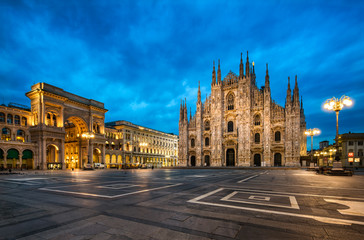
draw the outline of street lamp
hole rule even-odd
[[[343,95],[340,99],[334,97],[325,101],[324,106],[325,109],[336,112],[336,144],[337,144],[339,132],[339,128],[338,119],[339,113],[343,108],[345,106],[351,106],[353,102],[352,101],[348,96]]]
[[[313,162],[313,136],[316,135],[320,134],[320,130],[316,128],[312,128],[314,129],[309,129],[305,131],[305,135],[310,136],[311,136],[311,162]],[[317,165],[318,165],[317,161],[316,164]]]
[[[89,164],[90,162],[89,156],[90,158],[89,151],[90,139],[94,138],[96,136],[91,132],[85,132],[81,134],[82,138],[86,138],[87,140],[87,158]]]

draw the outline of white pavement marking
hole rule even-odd
[[[337,212],[338,211],[342,214],[347,215],[360,216],[364,216],[364,202],[353,201],[349,201],[330,199],[323,199],[327,202],[330,202],[345,205],[349,207],[349,209],[339,210],[338,208]]]
[[[237,183],[241,183],[256,177],[260,175],[253,175],[253,176],[243,179],[237,182]]]
[[[140,185],[124,184],[113,184],[113,185],[97,186],[99,188],[115,189],[122,189],[127,188],[140,186]]]
[[[221,207],[237,209],[249,211],[260,212],[264,213],[281,215],[288,216],[304,218],[313,219],[322,222],[336,224],[347,225],[356,224],[360,225],[364,225],[364,222],[346,219],[342,219],[327,217],[314,216],[314,215],[301,214],[285,212],[270,210],[261,209],[245,207],[230,205],[214,203],[198,201],[200,200],[215,193],[222,191],[225,188],[220,188],[211,192],[195,198],[188,201],[188,202],[198,204],[213,206],[217,207]]]
[[[91,196],[104,198],[108,198],[110,199],[124,196],[136,194],[146,192],[162,189],[177,186],[181,185],[184,183],[180,183],[178,184],[170,185],[166,186],[148,189],[138,191],[134,192],[127,193],[116,195],[111,196],[107,195],[95,194],[82,192],[78,192],[62,190],[46,188],[40,188],[37,190],[39,190],[64,193],[73,194],[87,196]]]
[[[256,202],[258,201],[251,202],[253,201],[247,201],[235,199],[230,199],[234,196],[239,193],[252,193],[250,192],[238,191],[234,191],[228,195],[220,199],[220,200],[225,201],[242,203],[258,205],[268,206],[285,208],[294,209],[300,209],[296,200],[294,196],[285,195],[271,194],[264,194],[260,193],[260,195],[272,196],[283,197],[287,197],[290,201],[291,206],[288,206],[274,203]],[[262,200],[260,199],[265,197],[261,196],[250,196],[252,197],[256,197],[252,199],[258,200]],[[257,197],[261,198],[259,199],[255,198]],[[268,202],[270,198],[268,196]]]
[[[285,192],[269,191],[250,189],[241,188],[237,188],[225,187],[223,185],[224,189],[237,190],[239,190],[251,192],[256,193],[254,192],[265,193],[270,193],[285,194],[289,194],[301,196],[321,197],[324,198],[342,199],[355,200],[364,201],[364,198],[356,198],[340,196],[322,195],[313,194],[309,194],[290,192]],[[220,186],[222,186],[221,184]]]

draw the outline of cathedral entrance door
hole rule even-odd
[[[228,149],[226,153],[226,166],[235,166],[235,153],[234,149]]]
[[[205,155],[205,159],[204,166],[210,166],[210,156],[209,155]]]
[[[191,156],[191,166],[196,166],[196,160],[195,156]]]
[[[281,166],[281,161],[282,157],[280,153],[275,153],[274,156],[274,166]]]
[[[261,166],[261,155],[259,154],[255,154],[254,157],[254,166]]]

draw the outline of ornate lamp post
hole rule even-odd
[[[339,126],[338,119],[339,113],[343,108],[345,106],[351,106],[352,104],[352,100],[347,96],[343,95],[340,99],[334,97],[325,101],[324,106],[325,109],[336,112],[336,143],[338,140],[339,130]]]
[[[91,132],[85,132],[81,134],[82,138],[86,138],[87,140],[87,160],[88,162],[86,163],[90,163],[90,159],[89,158],[90,156],[89,151],[90,139],[94,138],[96,136]]]
[[[313,136],[316,135],[320,134],[320,130],[316,128],[312,128],[314,129],[309,129],[305,131],[305,135],[310,136],[311,136],[311,162],[313,162]],[[317,161],[316,164],[318,165]]]

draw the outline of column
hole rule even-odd
[[[62,170],[65,170],[66,169],[65,158],[64,154],[64,150],[65,144],[64,146],[64,141],[65,140],[61,139],[61,145],[60,143],[59,153],[57,154],[59,154],[58,158],[59,156],[59,161],[62,165]]]
[[[106,149],[105,148],[105,144],[103,144],[102,147],[102,157],[101,161],[104,165],[105,163],[105,153]]]
[[[18,163],[20,168],[22,168],[22,154],[19,153],[19,163]]]

